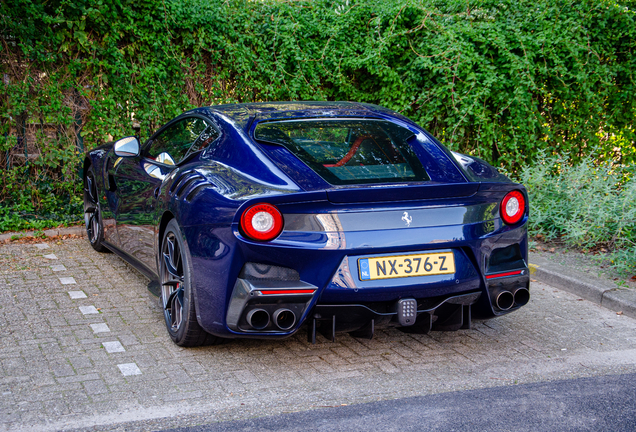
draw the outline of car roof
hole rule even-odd
[[[318,117],[392,117],[411,122],[409,119],[393,111],[383,107],[371,104],[354,102],[332,101],[300,101],[296,102],[272,102],[229,104],[205,107],[192,110],[187,113],[199,112],[211,115],[220,115],[228,119],[241,129],[246,130],[253,121],[281,120],[295,118]]]

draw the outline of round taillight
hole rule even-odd
[[[524,196],[520,191],[514,190],[505,195],[501,203],[500,210],[501,217],[506,224],[514,224],[518,222],[523,218],[525,211],[525,200]]]
[[[281,233],[283,226],[283,217],[277,208],[270,204],[264,203],[260,203],[250,207],[244,211],[241,217],[240,224],[243,233],[252,239],[262,241],[268,241],[274,239]]]

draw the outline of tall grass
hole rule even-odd
[[[587,157],[575,165],[568,158],[556,157],[542,157],[536,164],[523,170],[518,178],[528,189],[531,208],[529,228],[531,235],[560,241],[569,246],[596,252],[607,251],[601,257],[606,258],[608,263],[622,275],[636,275],[636,169],[632,167],[622,167],[606,163],[596,163],[592,157]]]

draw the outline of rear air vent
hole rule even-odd
[[[200,184],[195,187],[190,191],[186,197],[186,201],[191,202],[201,191],[210,187],[211,187],[211,184],[207,182]]]
[[[196,172],[192,170],[188,171],[185,171],[180,177],[173,181],[173,182],[169,190],[169,194],[172,195],[177,187],[178,187],[180,183],[189,178],[189,175]]]
[[[294,269],[272,265],[249,262],[244,265],[244,266],[239,275],[239,278],[250,280],[260,280],[283,281],[296,281],[300,280],[299,273]]]
[[[176,194],[177,198],[182,198],[185,194],[186,192],[192,185],[200,183],[205,181],[204,177],[200,175],[191,175],[186,181],[182,182],[180,186],[176,189]]]
[[[519,244],[514,244],[506,247],[493,250],[488,260],[487,270],[487,274],[504,272],[516,269],[524,269],[527,267],[524,261]]]
[[[184,172],[178,179],[176,179],[173,183],[170,188],[169,193],[181,199],[191,187],[195,186],[195,187],[202,183],[207,184],[205,177],[193,170]]]

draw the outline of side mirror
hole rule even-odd
[[[114,143],[113,147],[115,155],[122,157],[132,157],[139,156],[140,150],[140,146],[139,142],[136,137],[130,136],[118,140]]]

